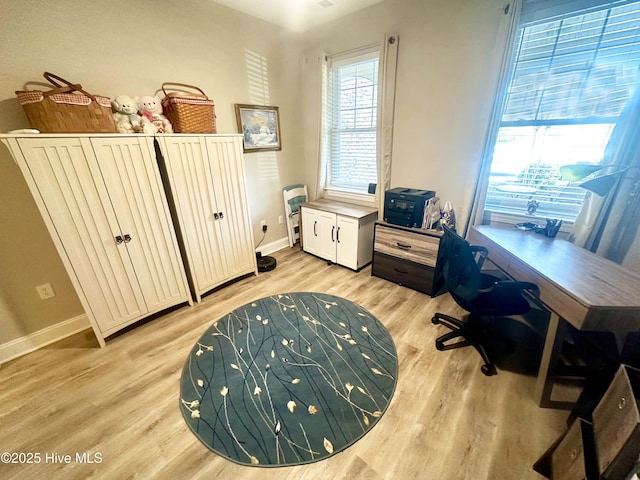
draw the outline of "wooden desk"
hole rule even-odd
[[[563,320],[578,329],[590,331],[610,331],[615,334],[620,348],[628,331],[640,331],[640,275],[628,270],[623,267],[565,240],[550,238],[531,232],[487,226],[475,226],[470,229],[468,239],[470,244],[485,246],[489,251],[489,259],[515,280],[534,282],[540,289],[540,299],[551,313],[534,396],[540,406],[553,406],[550,396],[553,384],[551,373],[556,365],[561,348],[566,325]]]

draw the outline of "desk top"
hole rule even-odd
[[[612,312],[626,317],[630,320],[635,319],[640,329],[640,275],[630,271],[620,265],[595,254],[568,241],[557,238],[549,238],[533,232],[501,228],[483,225],[472,227],[469,236],[469,243],[485,245],[489,250],[489,260],[496,259],[495,263],[515,279],[531,281],[539,285],[541,292],[541,300],[575,326],[581,328],[584,322],[597,315],[597,311],[601,309],[600,316],[613,317]]]

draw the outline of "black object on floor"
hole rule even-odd
[[[270,256],[262,256],[261,252],[257,252],[256,254],[258,269],[258,271],[263,272],[274,270],[276,267],[277,263],[275,258]]]

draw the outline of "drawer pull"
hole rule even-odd
[[[398,249],[399,248],[405,250],[407,250],[411,248],[411,245],[404,244],[399,242],[397,242]]]
[[[618,409],[620,410],[624,409],[624,408],[626,404],[626,399],[625,397],[621,397],[621,398],[618,405]]]
[[[571,454],[570,453],[571,460],[575,460],[578,454],[577,450],[576,449],[572,449]]]
[[[394,271],[399,274],[402,275],[407,275],[408,273],[407,271],[399,270],[398,268],[394,268]]]

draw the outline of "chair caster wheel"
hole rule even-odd
[[[437,316],[433,316],[431,320],[433,324],[439,324],[440,322]]]
[[[497,374],[497,372],[494,365],[492,364],[485,364],[481,366],[481,370],[484,375],[488,376],[492,376]]]

